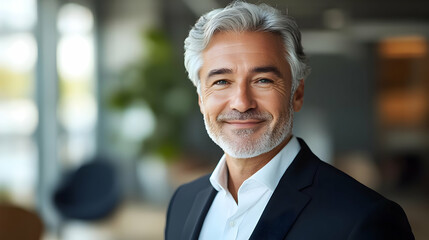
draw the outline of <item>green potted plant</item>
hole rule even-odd
[[[146,53],[141,56],[137,61],[126,67],[120,76],[119,83],[114,90],[110,98],[110,106],[115,109],[124,110],[136,103],[141,102],[148,107],[153,114],[155,121],[155,125],[151,135],[141,142],[140,154],[147,154],[156,155],[167,161],[172,161],[180,156],[183,145],[184,129],[184,124],[193,109],[195,110],[196,98],[195,88],[192,85],[186,78],[182,60],[174,53],[172,45],[164,32],[158,29],[149,29],[142,34],[142,43]]]

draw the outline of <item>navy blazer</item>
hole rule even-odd
[[[301,146],[301,150],[282,177],[255,228],[250,238],[256,240],[276,240],[280,239],[295,240],[384,240],[403,240],[414,239],[407,217],[400,206],[361,184],[354,179],[330,165],[323,162],[314,155],[302,139],[298,139]],[[209,174],[178,188],[172,198],[168,209],[165,233],[165,240],[194,240],[198,239],[205,217],[217,192],[209,182]]]

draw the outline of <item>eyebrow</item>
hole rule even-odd
[[[277,77],[281,78],[283,77],[281,73],[277,67],[273,66],[263,66],[259,67],[256,67],[251,70],[252,73],[272,73],[276,75]],[[216,75],[229,74],[233,73],[233,71],[232,69],[225,68],[221,68],[217,69],[214,69],[208,72],[207,79]]]
[[[207,78],[209,78],[216,75],[229,74],[231,74],[233,72],[232,69],[225,68],[222,68],[218,69],[214,69],[209,72],[207,76]]]
[[[277,67],[273,66],[264,66],[260,67],[256,67],[251,70],[251,72],[256,73],[272,73],[276,75],[277,77],[282,78],[283,78],[282,74],[281,73]]]

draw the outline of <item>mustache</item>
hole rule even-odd
[[[270,113],[266,112],[262,112],[252,109],[250,110],[245,111],[247,112],[240,112],[236,110],[234,110],[224,113],[220,114],[217,118],[217,121],[224,121],[243,120],[248,120],[248,119],[264,121],[269,121],[273,119],[273,117]]]

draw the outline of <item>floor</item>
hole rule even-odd
[[[108,219],[98,222],[87,223],[89,222],[72,221],[66,222],[59,235],[48,233],[44,236],[43,240],[139,240],[143,239],[148,240],[162,240],[164,235],[165,217],[166,209],[162,207],[147,205],[135,202],[126,202]]]

